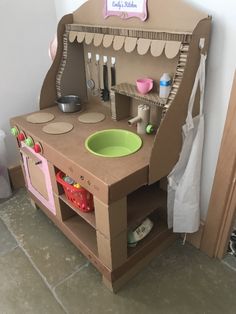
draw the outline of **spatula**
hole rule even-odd
[[[110,98],[108,84],[108,69],[106,61],[103,65],[103,84],[104,86],[102,90],[101,91],[101,97],[102,101],[107,102],[105,101],[109,101]]]

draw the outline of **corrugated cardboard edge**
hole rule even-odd
[[[69,15],[65,15],[60,21],[58,25],[57,32],[58,46],[55,58],[44,80],[40,95],[40,109],[44,109],[55,105],[55,100],[57,97],[56,86],[55,84],[58,71],[61,62],[63,50],[63,41],[60,39],[62,38],[65,31],[65,24],[72,23],[73,21],[73,16],[74,15],[70,14]]]
[[[159,180],[163,177],[168,175],[174,166],[178,159],[182,144],[182,126],[186,118],[188,102],[190,97],[196,72],[199,65],[200,56],[199,43],[200,38],[205,37],[205,45],[203,53],[208,51],[211,23],[211,19],[207,18],[199,22],[194,31],[193,38],[189,50],[189,56],[183,76],[182,82],[176,96],[162,121],[158,131],[155,137],[154,143],[150,159],[149,168],[149,185]],[[199,109],[195,107],[194,114],[196,115]],[[200,106],[197,102],[196,106]],[[172,150],[172,154],[168,153]],[[162,167],[158,167],[161,163]]]

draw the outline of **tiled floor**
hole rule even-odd
[[[120,314],[153,314],[181,314],[236,313],[236,263],[234,257],[228,257],[223,263],[209,258],[187,244],[183,246],[178,242],[171,247],[160,256],[155,258],[151,264],[132,280],[117,294],[113,294],[104,287],[101,281],[101,276],[94,268],[49,220],[40,210],[35,210],[31,205],[24,189],[20,189],[10,200],[0,203],[0,314],[58,314],[62,313],[75,314],[103,314],[107,313]]]

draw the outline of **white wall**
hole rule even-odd
[[[205,107],[206,130],[205,135],[205,140],[203,160],[202,182],[201,189],[201,200],[202,218],[206,217],[217,160],[227,111],[232,82],[234,74],[236,62],[236,42],[235,38],[236,28],[236,0],[230,0],[225,1],[219,0],[187,0],[185,1],[198,6],[210,14],[213,18],[211,44],[208,59],[206,88]]]
[[[55,0],[56,10],[58,20],[60,20],[62,16],[66,14],[71,13],[80,7],[86,0]]]
[[[38,97],[44,77],[50,65],[50,60],[48,56],[48,45],[53,36],[56,31],[56,24],[57,24],[54,0],[23,0],[19,1],[1,0],[0,5],[1,46],[0,55],[0,67],[1,71],[0,80],[0,94],[1,98],[0,113],[0,128],[7,132],[7,146],[9,165],[14,165],[19,163],[17,157],[15,141],[10,134],[9,118],[11,117],[38,110]]]

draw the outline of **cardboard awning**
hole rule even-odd
[[[150,51],[151,55],[155,57],[160,57],[164,51],[166,56],[169,59],[173,59],[178,55],[182,45],[183,44],[179,41],[161,40],[142,38],[131,37],[125,36],[106,34],[85,32],[69,31],[69,42],[74,42],[77,36],[77,42],[81,43],[85,42],[87,45],[92,44],[96,47],[103,45],[103,47],[107,48],[113,45],[113,49],[116,51],[123,49],[128,53],[133,52],[136,48],[139,55],[145,55]]]

